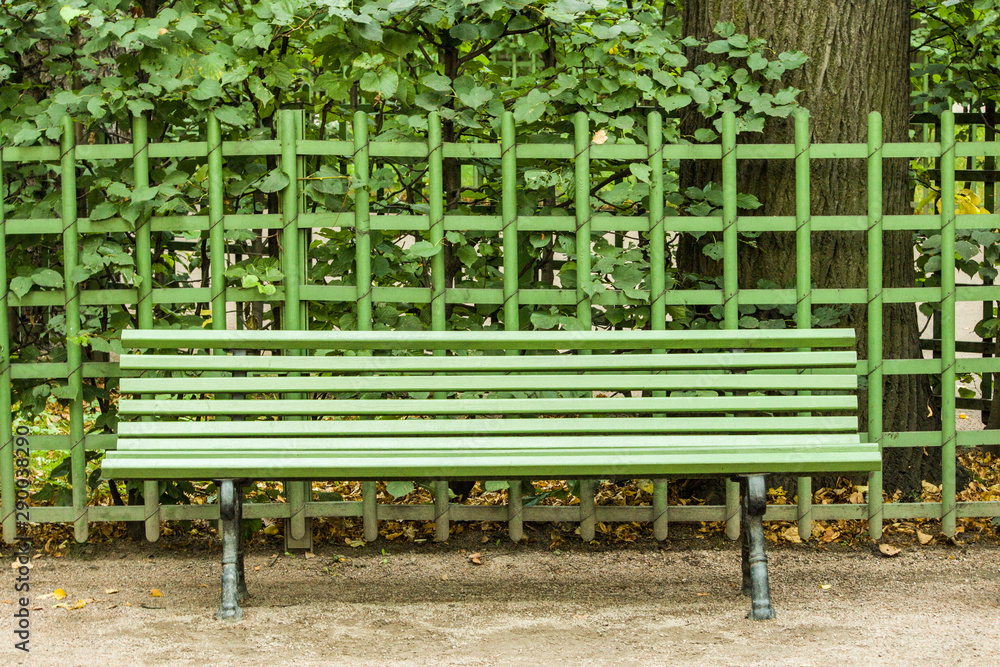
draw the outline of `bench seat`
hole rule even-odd
[[[744,591],[752,596],[751,618],[772,618],[761,518],[766,507],[765,474],[860,474],[880,469],[879,446],[861,441],[858,434],[854,337],[850,329],[761,331],[409,332],[125,331],[122,345],[136,353],[121,356],[122,369],[139,375],[123,379],[117,447],[106,454],[102,470],[106,479],[215,480],[219,483],[224,550],[223,601],[219,618],[239,618],[245,590],[240,532],[243,484],[249,480],[406,480],[508,480],[516,490],[524,479],[590,480],[713,476],[738,479],[741,487]],[[437,486],[438,501],[447,504],[447,487]],[[580,495],[594,492],[588,481]],[[437,537],[447,540],[447,524]]]

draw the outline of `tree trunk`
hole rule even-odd
[[[780,85],[801,88],[799,103],[810,111],[812,143],[867,142],[867,116],[872,110],[882,113],[885,142],[908,142],[910,4],[904,0],[853,0],[849,2],[816,2],[812,0],[698,0],[684,3],[683,18],[684,34],[712,39],[711,30],[719,20],[735,24],[736,32],[765,39],[773,52],[802,51],[811,58],[804,67],[787,73]],[[858,215],[867,211],[866,161],[838,159],[811,163],[811,215]],[[866,288],[867,245],[865,232],[822,232],[812,234],[812,279],[819,288]],[[885,431],[936,430],[940,419],[925,376],[886,375],[883,410]],[[741,242],[739,249],[739,288],[754,288],[762,278],[785,286],[795,283],[795,233],[762,234],[756,248]],[[740,161],[738,191],[756,195],[763,204],[756,215],[794,215],[795,181],[793,160]],[[886,448],[884,466],[884,489],[920,490],[921,479],[933,479],[941,465],[936,451],[927,457],[920,448]],[[921,358],[915,304],[885,304],[884,309],[884,356],[888,358]],[[914,285],[913,246],[910,231],[884,233],[884,287],[910,287]],[[884,214],[908,214],[911,197],[906,160],[885,160],[883,170]],[[684,235],[677,257],[682,270],[719,276],[722,266],[701,253],[704,243]],[[703,186],[710,181],[721,182],[721,166],[716,162],[682,162],[681,187]],[[740,143],[794,143],[793,120],[771,118],[763,134],[740,135]],[[867,329],[866,304],[853,305],[840,324],[856,329],[860,358],[867,357]],[[706,121],[691,111],[682,120],[682,132],[689,135]],[[695,48],[688,54],[694,67],[712,57]],[[866,421],[866,397],[860,393],[862,430]]]

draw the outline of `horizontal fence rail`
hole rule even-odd
[[[382,140],[369,136],[369,118],[357,113],[349,140],[309,140],[304,112],[280,111],[277,140],[224,141],[219,120],[209,116],[200,141],[149,142],[146,119],[134,117],[130,145],[77,145],[73,120],[64,119],[61,144],[0,149],[0,176],[21,165],[44,167],[60,177],[60,217],[8,217],[0,206],[0,423],[5,438],[0,453],[3,535],[9,543],[15,538],[14,453],[11,416],[11,381],[56,380],[67,386],[68,434],[32,436],[32,451],[68,450],[73,505],[32,508],[32,521],[73,523],[77,541],[87,540],[90,522],[218,519],[217,505],[160,505],[155,483],[145,485],[145,506],[89,506],[86,453],[115,448],[114,433],[84,433],[84,382],[135,375],[128,367],[96,358],[81,342],[81,307],[122,307],[138,329],[153,329],[162,308],[203,304],[211,323],[190,333],[192,343],[211,343],[211,331],[227,328],[227,310],[260,303],[282,313],[275,340],[286,342],[286,355],[261,359],[261,370],[315,371],[324,358],[310,356],[312,330],[330,326],[314,317],[323,304],[346,304],[353,314],[357,347],[363,350],[379,304],[404,304],[428,309],[430,331],[416,332],[438,356],[447,353],[448,306],[495,306],[506,331],[529,329],[522,309],[537,305],[569,307],[584,330],[591,328],[595,314],[611,307],[647,308],[652,351],[671,350],[669,307],[720,306],[719,348],[739,348],[740,306],[775,304],[793,306],[806,349],[814,306],[864,304],[868,321],[867,359],[857,360],[857,372],[867,388],[866,437],[884,447],[939,448],[942,466],[942,502],[883,502],[881,475],[871,475],[866,505],[813,505],[810,479],[798,480],[798,505],[769,506],[765,519],[797,521],[801,536],[808,538],[813,520],[867,519],[872,537],[880,536],[884,521],[915,518],[941,519],[945,535],[955,535],[957,517],[1000,517],[1000,502],[958,502],[955,456],[962,448],[1000,444],[1000,430],[956,431],[956,373],[1000,373],[1000,358],[956,358],[956,303],[1000,301],[1000,286],[955,284],[957,231],[1000,229],[1000,215],[955,213],[956,159],[1000,156],[1000,142],[957,140],[953,113],[939,116],[938,142],[884,143],[879,114],[871,114],[866,144],[810,144],[807,114],[796,116],[794,144],[738,144],[734,116],[723,115],[719,144],[664,145],[659,114],[649,114],[645,144],[594,144],[594,128],[582,113],[562,141],[524,142],[510,114],[504,116],[495,142],[443,143],[441,117],[431,112],[425,141]],[[81,207],[76,175],[83,166],[109,160],[125,163],[134,192],[152,188],[151,171],[158,162],[195,159],[205,167],[206,204],[186,215],[144,214],[134,223],[116,215],[99,219]],[[593,276],[595,240],[607,235],[637,234],[646,239],[649,264],[641,290],[607,288],[591,292],[582,278],[573,287],[523,288],[518,279],[521,242],[532,233],[574,235],[578,276]],[[317,517],[364,517],[367,537],[375,519],[434,520],[435,506],[376,504],[374,482],[363,483],[363,502],[317,502],[307,482],[286,484],[286,502],[244,505],[246,518],[288,518],[300,535],[304,520]],[[883,432],[883,378],[906,374],[933,375],[941,381],[941,431]],[[941,234],[940,285],[888,288],[882,284],[883,233],[897,229]],[[736,281],[742,232],[794,232],[796,247],[796,283],[788,288],[742,289]],[[736,174],[742,160],[794,161],[796,214],[785,216],[739,215]],[[868,257],[866,288],[813,288],[811,235],[827,230],[866,233]],[[868,209],[853,215],[812,215],[810,208],[810,166],[818,160],[864,160],[867,164]],[[942,206],[940,214],[887,215],[882,211],[884,160],[936,160]],[[722,207],[714,216],[669,215],[664,200],[664,163],[696,160],[721,162]],[[722,278],[713,289],[683,289],[667,285],[665,250],[671,234],[716,232],[722,239]],[[892,303],[933,304],[940,308],[934,358],[886,359],[881,345],[883,305]],[[129,233],[135,280],[124,288],[88,289],[76,280],[80,245],[92,236]],[[13,291],[6,263],[7,247],[20,237],[62,237],[62,288]],[[554,215],[520,215],[517,204],[519,168],[538,160],[559,160],[573,169],[572,206]],[[389,157],[425,167],[427,206],[401,215],[371,213],[377,193],[368,189],[373,163]],[[493,286],[470,285],[450,281],[443,249],[449,231],[495,236],[502,244],[501,274]],[[271,160],[288,180],[278,192],[279,208],[250,213],[230,211],[224,173],[229,160]],[[641,164],[649,173],[648,215],[609,215],[589,197],[596,165]],[[41,362],[23,363],[11,358],[10,318],[26,308],[47,308],[66,316],[65,351]],[[500,199],[481,212],[452,212],[445,201],[444,164],[452,162],[491,161],[502,176]],[[282,279],[266,291],[227,284],[226,270],[233,262],[235,233],[264,232],[278,242]],[[408,235],[407,243],[426,241],[434,251],[423,260],[423,284],[385,284],[375,274],[372,237],[377,231]],[[205,243],[202,287],[162,286],[155,281],[153,237],[165,233],[182,245],[197,237]],[[307,160],[333,159],[352,180],[353,206],[346,210],[318,210],[306,204]],[[326,229],[348,231],[353,241],[352,283],[311,280],[313,234]],[[739,530],[736,490],[730,482],[725,506],[668,506],[669,521],[725,521],[730,537]],[[598,506],[597,521],[652,521],[666,501],[666,487],[657,484],[652,506]],[[507,507],[450,504],[450,520],[508,521]],[[581,521],[580,506],[529,506],[520,515],[527,521]],[[598,349],[616,333],[580,334],[581,347]],[[653,404],[671,384],[652,386]],[[190,369],[211,369],[210,357]]]

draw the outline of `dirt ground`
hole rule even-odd
[[[639,664],[704,665],[1000,665],[1000,547],[993,541],[954,545],[904,546],[899,556],[885,559],[864,546],[769,545],[772,594],[779,618],[761,623],[744,620],[749,601],[739,594],[739,553],[735,544],[677,532],[663,545],[650,541],[627,545],[566,545],[552,552],[544,535],[527,544],[512,545],[500,536],[468,531],[445,545],[380,542],[361,547],[319,545],[311,558],[302,553],[287,555],[276,546],[254,548],[247,556],[247,574],[251,597],[242,623],[221,623],[212,618],[219,601],[220,551],[217,542],[188,545],[117,542],[76,547],[65,558],[40,557],[30,572],[32,595],[30,655],[14,651],[10,627],[14,593],[12,570],[3,568],[0,664],[33,665],[153,664],[176,665],[438,665]],[[40,597],[61,588],[69,595],[63,601]],[[54,607],[90,599],[79,610]]]

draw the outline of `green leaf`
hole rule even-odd
[[[279,168],[272,169],[257,188],[262,192],[267,193],[273,193],[282,190],[290,184],[290,178]]]
[[[72,284],[77,284],[85,281],[91,277],[92,273],[88,268],[82,265],[76,265],[69,273],[69,279]]]
[[[57,398],[70,401],[77,399],[78,393],[78,388],[67,384],[68,385],[58,385],[51,388],[51,394]]]
[[[97,221],[104,220],[113,216],[118,213],[118,206],[115,202],[105,201],[98,204],[90,211],[89,218],[92,222]]]
[[[532,89],[527,96],[520,99],[514,104],[514,118],[516,122],[532,123],[540,119],[545,112],[550,98],[549,93],[536,89]]]
[[[426,258],[431,257],[441,252],[442,246],[433,244],[428,241],[418,241],[405,250],[409,256],[415,257]]]
[[[752,53],[747,60],[747,64],[751,71],[758,71],[764,69],[768,64],[768,60],[758,53]]]
[[[460,90],[456,84],[456,93],[460,102],[470,108],[477,109],[493,98],[493,93],[482,86],[477,86],[464,90]]]
[[[724,245],[720,241],[715,243],[710,243],[703,247],[703,253],[713,260],[718,261],[722,259],[724,255]]]
[[[631,174],[644,183],[650,183],[650,178],[651,169],[648,164],[640,163],[629,163],[629,169]]]
[[[415,487],[413,482],[401,481],[391,481],[386,483],[386,492],[394,498],[399,498],[405,496],[413,491]]]
[[[433,73],[435,74],[428,74],[420,79],[420,83],[437,92],[449,92],[451,89],[451,81],[449,78],[439,74]]]
[[[10,289],[20,298],[29,292],[33,284],[32,279],[27,276],[16,276],[10,282]]]
[[[378,93],[384,98],[391,98],[395,93],[397,89],[399,81],[398,74],[392,69],[388,68],[384,68],[378,71],[367,71],[362,77],[359,83],[360,88],[365,91]]]
[[[456,252],[456,255],[463,264],[468,267],[472,267],[478,259],[479,257],[475,249],[470,245],[459,246]]]
[[[42,268],[36,270],[31,277],[32,281],[37,285],[44,287],[49,287],[58,288],[63,287],[64,282],[61,274],[52,269],[46,268]]]

